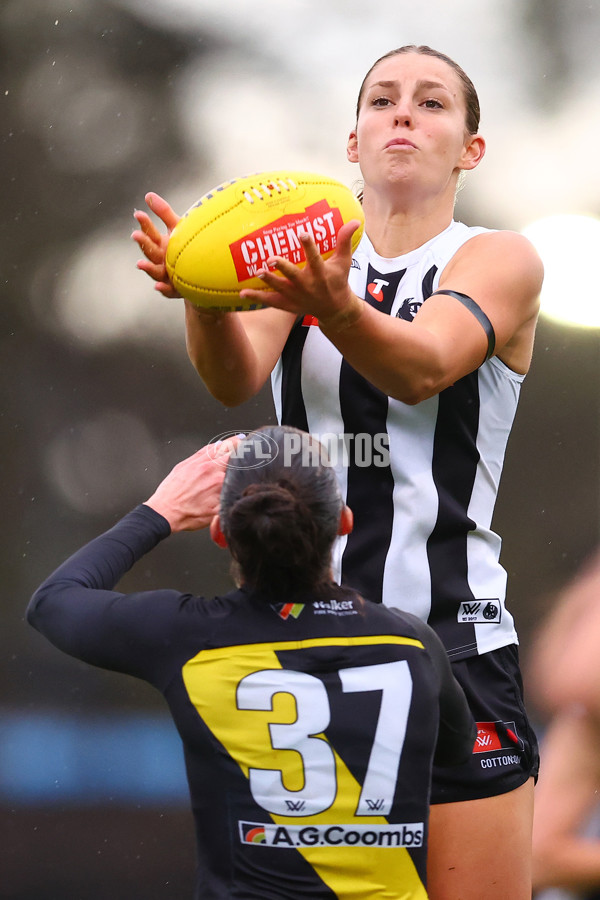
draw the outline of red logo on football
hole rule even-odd
[[[299,237],[300,233],[307,233],[311,235],[322,255],[336,248],[337,234],[344,221],[339,209],[330,207],[328,201],[323,199],[305,209],[304,213],[284,215],[265,226],[260,228],[229,245],[238,280],[242,282],[255,276],[270,256],[281,256],[296,264],[306,261]]]

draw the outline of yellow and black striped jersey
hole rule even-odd
[[[147,506],[137,507],[110,530],[78,551],[42,584],[28,606],[28,621],[60,649],[91,664],[140,677],[163,693],[183,743],[197,840],[198,870],[195,898],[261,900],[422,900],[426,898],[425,871],[431,765],[463,762],[472,752],[476,730],[461,690],[453,677],[442,645],[430,628],[414,617],[365,600],[351,590],[331,584],[331,596],[268,603],[256,593],[242,588],[210,599],[169,589],[123,594],[113,588],[134,563],[170,533],[168,523]]]

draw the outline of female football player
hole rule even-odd
[[[531,894],[530,858],[533,782],[537,769],[537,743],[524,710],[514,621],[505,604],[506,574],[499,563],[500,539],[490,528],[506,448],[522,382],[530,365],[542,278],[541,261],[530,243],[518,233],[469,227],[453,219],[458,180],[481,163],[486,145],[479,131],[479,104],[473,83],[452,59],[427,47],[406,46],[391,52],[374,63],[359,92],[356,121],[347,143],[347,158],[361,168],[365,233],[353,256],[350,239],[358,223],[342,226],[336,253],[324,262],[310,238],[303,241],[307,264],[302,270],[279,257],[270,260],[262,273],[265,291],[243,291],[245,296],[270,308],[249,313],[209,314],[186,303],[187,345],[192,362],[214,396],[231,406],[251,398],[270,376],[279,421],[320,434],[336,434],[345,447],[365,435],[389,447],[389,465],[366,465],[351,452],[338,473],[343,495],[355,514],[355,531],[338,542],[334,568],[336,579],[356,585],[370,600],[401,604],[431,624],[441,637],[480,728],[470,761],[452,772],[434,771],[428,887],[433,900],[526,900]],[[141,228],[133,233],[146,258],[138,263],[165,296],[175,296],[164,269],[165,242],[178,217],[162,198],[150,193],[146,200],[167,228],[163,235],[144,212],[135,215]]]
[[[421,619],[371,602],[332,581],[330,555],[335,536],[350,531],[352,518],[319,443],[309,434],[276,426],[257,431],[215,461],[210,445],[176,467],[148,500],[65,562],[36,592],[28,610],[29,621],[62,650],[89,663],[143,678],[163,693],[183,741],[197,839],[198,869],[195,896],[199,900],[302,900],[426,900],[426,846],[432,764],[453,765],[471,756],[476,726],[438,637]],[[205,527],[209,522],[214,541],[231,549],[240,587],[212,600],[171,589],[122,594],[113,587],[135,562],[171,533]],[[219,513],[216,502],[226,463]]]

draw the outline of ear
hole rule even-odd
[[[353,529],[353,512],[349,507],[345,505],[342,510],[340,516],[340,520],[338,528],[338,535],[345,535],[350,533]]]
[[[218,514],[213,517],[213,518],[210,524],[210,534],[211,538],[215,544],[223,549],[226,549],[228,545],[225,537],[221,529],[220,518]]]
[[[459,166],[460,170],[473,170],[481,161],[485,153],[486,145],[484,138],[479,135],[470,135],[465,145]]]
[[[347,158],[350,162],[354,163],[358,163],[358,142],[356,129],[350,132],[347,144]]]

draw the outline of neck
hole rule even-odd
[[[442,198],[443,202],[437,197],[429,203],[416,204],[412,203],[394,203],[391,197],[365,190],[363,201],[367,234],[377,253],[386,258],[392,258],[411,252],[444,231],[452,222],[454,206],[454,191],[451,198]]]

